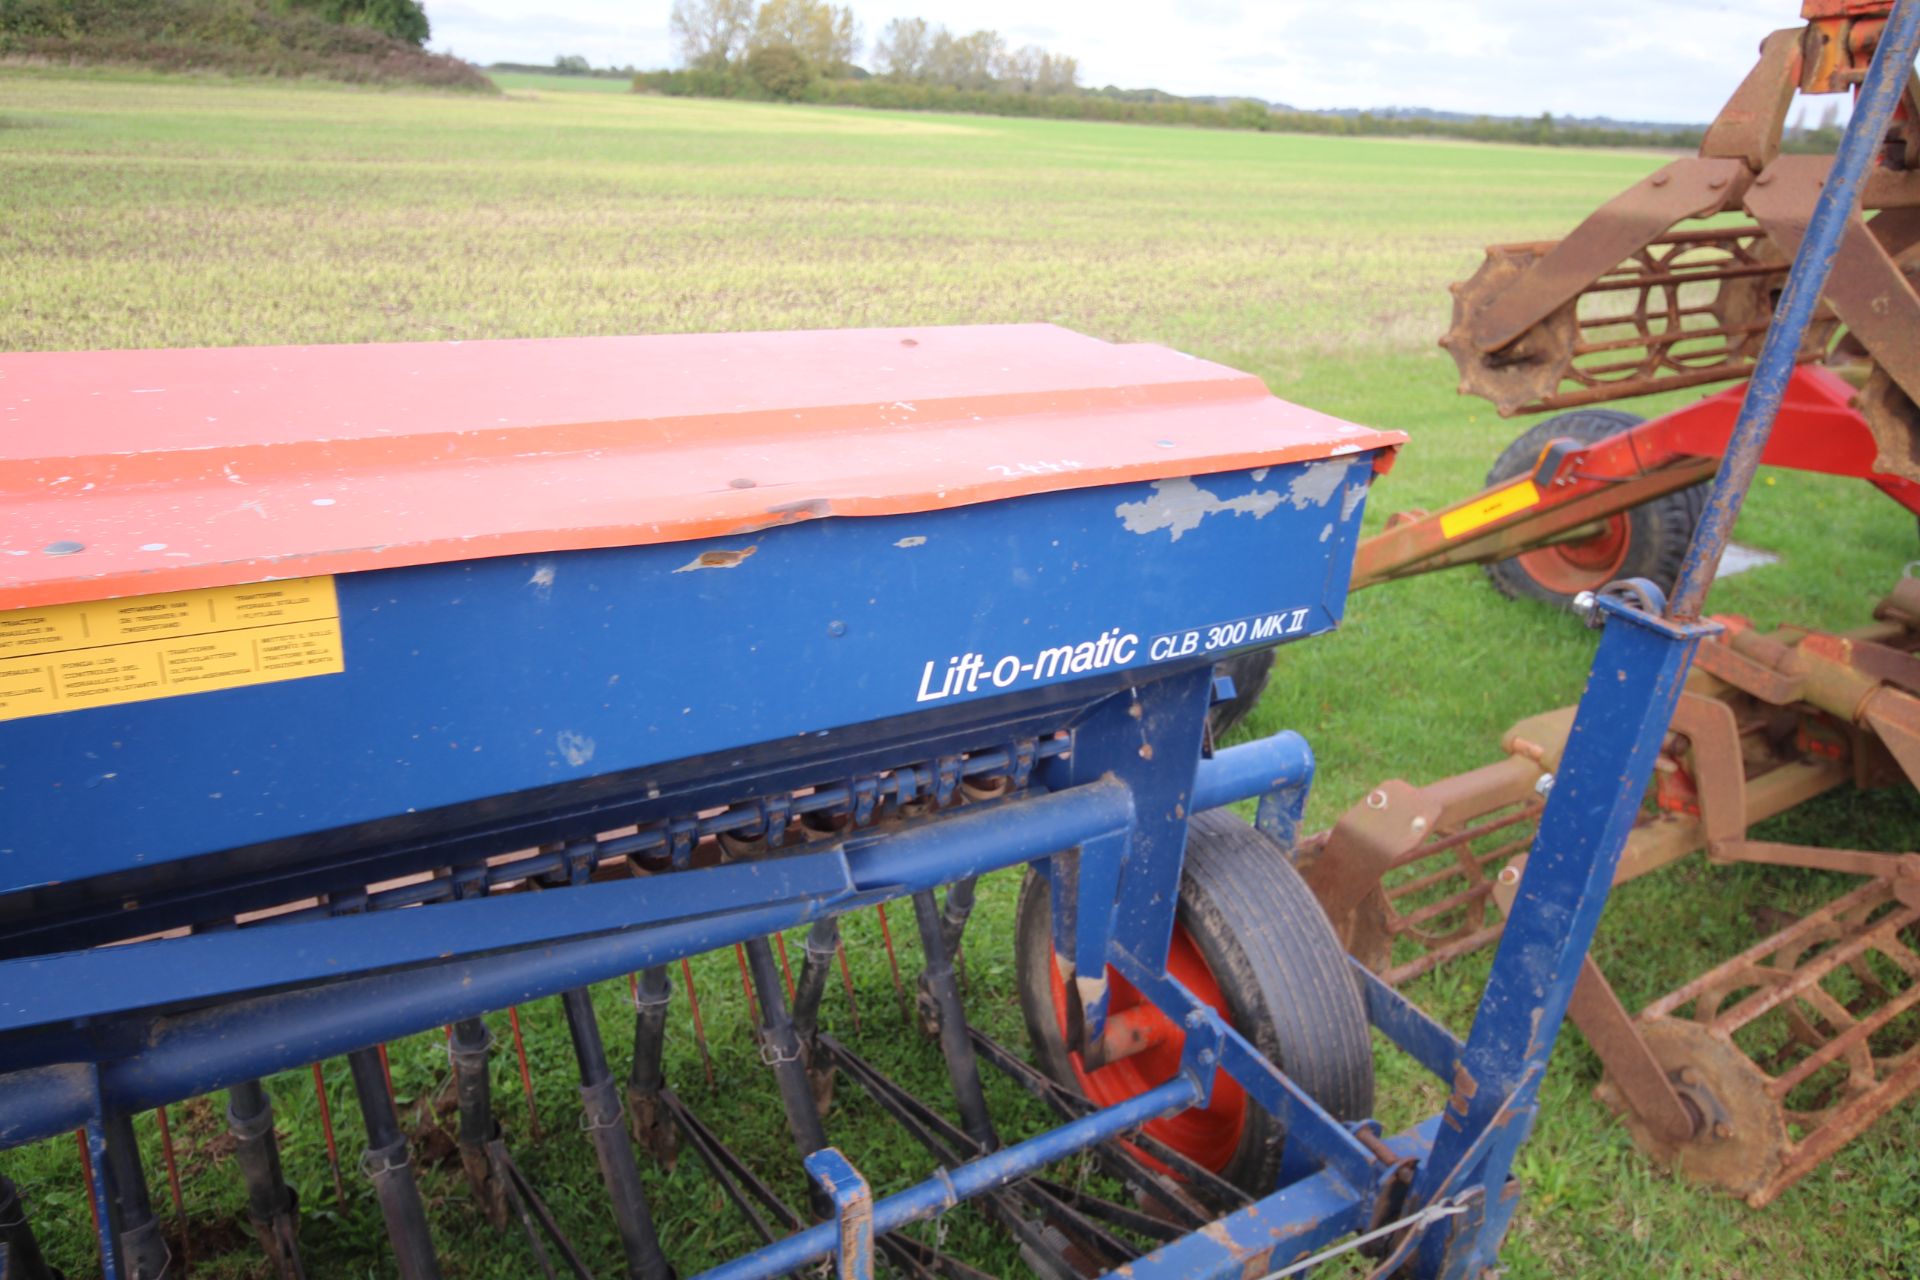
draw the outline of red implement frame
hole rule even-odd
[[[1454,566],[1500,560],[1538,546],[1595,537],[1602,522],[1643,503],[1710,478],[1717,468],[1746,388],[1743,383],[1588,446],[1564,438],[1546,447],[1530,476],[1496,486],[1438,512],[1412,511],[1393,515],[1382,532],[1362,542],[1356,556],[1352,589]],[[1915,513],[1920,513],[1920,484],[1888,471],[1876,436],[1854,405],[1856,388],[1829,370],[1808,364],[1795,372],[1762,462],[1770,465],[1866,480]]]

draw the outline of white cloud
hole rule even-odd
[[[1245,95],[1312,108],[1412,106],[1507,115],[1609,115],[1617,118],[1703,122],[1713,115],[1749,69],[1762,36],[1797,21],[1791,0],[1611,0],[1605,7],[1522,0],[1376,0],[1364,6],[1327,5],[1326,0],[1107,0],[851,0],[869,40],[893,17],[922,16],[958,30],[996,28],[1013,44],[1036,43],[1079,58],[1085,83],[1161,88],[1175,93]],[[666,66],[673,61],[664,0],[426,0],[436,46],[482,63],[502,60],[547,63],[559,54],[581,54],[597,65]]]

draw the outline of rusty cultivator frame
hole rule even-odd
[[[1920,1084],[1920,854],[1787,846],[1750,839],[1751,826],[1831,790],[1920,784],[1920,580],[1903,578],[1858,629],[1837,635],[1791,627],[1767,633],[1736,617],[1702,645],[1661,749],[1648,802],[1627,839],[1617,878],[1629,881],[1699,851],[1710,861],[1818,868],[1862,876],[1865,883],[1630,1015],[1591,958],[1584,965],[1569,1011],[1606,1066],[1598,1096],[1621,1114],[1641,1147],[1682,1173],[1764,1206]],[[1461,391],[1489,398],[1503,414],[1566,410],[1525,433],[1493,469],[1487,491],[1438,512],[1400,513],[1357,551],[1355,588],[1453,565],[1483,562],[1502,590],[1588,611],[1593,593],[1624,574],[1670,580],[1701,509],[1700,482],[1719,467],[1752,382],[1645,421],[1594,404],[1749,377],[1777,314],[1784,276],[1835,165],[1832,157],[1781,155],[1781,131],[1793,94],[1853,91],[1885,26],[1888,4],[1808,0],[1804,27],[1776,32],[1694,156],[1670,163],[1604,206],[1561,242],[1495,246],[1474,278],[1455,286],[1454,325],[1443,341],[1460,367]],[[1419,787],[1387,781],[1302,847],[1301,866],[1351,953],[1394,985],[1497,942],[1569,739],[1572,707],[1528,718],[1503,735],[1499,762]],[[1832,272],[1778,386],[1779,418],[1761,462],[1864,479],[1914,512],[1920,499],[1920,80],[1908,72],[1896,115],[1831,257]]]

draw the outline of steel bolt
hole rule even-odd
[[[1695,1087],[1699,1082],[1699,1074],[1696,1069],[1690,1066],[1683,1066],[1678,1073],[1678,1078],[1684,1084]]]
[[[1499,883],[1504,886],[1512,886],[1517,884],[1521,877],[1520,871],[1514,866],[1510,864],[1500,870],[1497,877]]]
[[[1662,171],[1652,176],[1651,181],[1651,185],[1655,187],[1663,187],[1669,183],[1671,176],[1668,172]]]
[[[1379,810],[1386,808],[1388,804],[1388,798],[1384,790],[1375,790],[1367,795],[1366,802],[1369,808]]]
[[[844,636],[847,632],[847,625],[844,621],[835,620],[828,623],[827,630],[829,636],[836,638]]]
[[[85,544],[71,540],[61,540],[46,544],[43,548],[43,553],[52,556],[61,556],[70,555],[84,550]]]
[[[1555,775],[1551,773],[1546,773],[1536,780],[1534,787],[1535,792],[1540,795],[1545,796],[1551,792],[1555,781]]]

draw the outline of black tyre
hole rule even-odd
[[[1334,1116],[1357,1120],[1371,1111],[1374,1080],[1369,1025],[1347,961],[1326,917],[1279,844],[1223,810],[1201,814],[1191,823],[1169,971],[1226,1016],[1229,1022]],[[1177,1068],[1182,1034],[1163,1018],[1152,1047],[1088,1073],[1064,1045],[1065,990],[1052,956],[1049,888],[1044,878],[1029,872],[1017,907],[1016,964],[1022,1009],[1038,1062],[1049,1075],[1107,1106],[1169,1080]],[[1211,1105],[1149,1123],[1146,1132],[1257,1196],[1270,1192],[1278,1175],[1284,1133],[1272,1117],[1222,1073]],[[1110,969],[1110,1014],[1146,1004],[1132,987]]]
[[[1708,487],[1705,483],[1666,495],[1608,518],[1600,532],[1585,539],[1554,544],[1486,565],[1486,573],[1497,589],[1510,598],[1538,600],[1567,610],[1581,591],[1597,591],[1616,579],[1643,576],[1668,591],[1675,580],[1705,501]],[[1528,429],[1502,452],[1485,478],[1489,487],[1530,475],[1550,441],[1569,437],[1589,445],[1642,423],[1641,417],[1615,410],[1583,409],[1555,416]]]
[[[1233,698],[1215,705],[1210,709],[1210,724],[1213,735],[1217,739],[1239,724],[1258,703],[1271,676],[1277,651],[1271,647],[1235,655],[1216,665],[1215,674],[1229,676],[1235,684],[1235,694]]]

